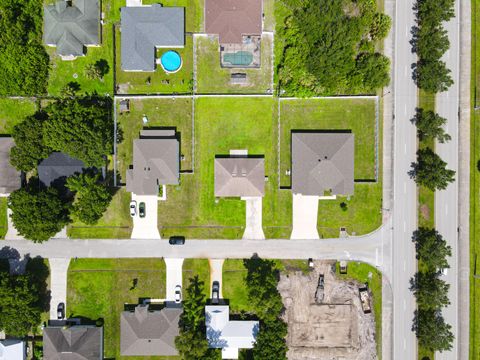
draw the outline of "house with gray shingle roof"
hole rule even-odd
[[[166,307],[160,310],[153,310],[147,305],[137,305],[133,311],[125,311],[121,313],[120,327],[121,326],[120,348],[122,356],[150,356],[157,355],[170,356],[179,355],[175,347],[175,337],[179,335],[179,318],[183,311],[181,307]]]
[[[45,45],[56,47],[56,53],[61,56],[64,60],[71,60],[79,56],[85,55],[85,46],[98,46],[100,43],[100,9],[98,0],[73,0],[69,1],[59,0],[55,5],[44,5],[44,26],[43,37]]]
[[[133,165],[127,170],[126,179],[126,185],[127,191],[139,195],[158,195],[160,185],[175,185],[179,184],[179,170],[180,166],[179,141],[176,136],[175,130],[142,130],[139,139],[134,140],[133,147]]]
[[[185,45],[185,9],[182,7],[164,7],[159,4],[154,4],[150,6],[141,6],[125,7],[121,8],[121,68],[125,71],[154,71],[156,62],[156,48],[183,48]]]
[[[351,195],[354,191],[354,135],[351,133],[339,132],[292,132],[291,136],[292,156],[292,190],[294,194],[299,194],[309,196],[323,196],[327,193],[334,195]]]
[[[99,360],[103,359],[103,327],[99,327],[91,325],[60,325],[58,326],[49,326],[43,329],[43,353],[44,359],[53,360]]]
[[[229,157],[219,157],[215,158],[214,167],[214,192],[216,197],[260,197],[264,196],[265,172],[265,162],[263,157],[252,157],[233,156]]]
[[[37,169],[40,182],[46,186],[50,186],[56,182],[54,181],[60,181],[64,182],[67,178],[76,174],[81,174],[85,166],[82,161],[71,157],[67,154],[60,152],[53,152],[48,158],[41,161],[38,166]]]
[[[6,196],[7,195],[21,187],[21,172],[15,169],[10,163],[10,153],[11,149],[14,145],[14,140],[10,137],[0,137],[0,169],[2,169],[0,172],[0,195]]]

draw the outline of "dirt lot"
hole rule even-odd
[[[287,344],[289,349],[287,358],[298,360],[364,360],[377,359],[375,339],[375,327],[373,314],[363,314],[358,293],[358,284],[337,279],[332,271],[332,262],[315,262],[315,269],[306,275],[301,272],[291,273],[287,275],[282,275],[278,287],[286,309],[285,320],[288,324]],[[325,275],[325,287],[323,303],[319,304],[315,302],[315,293],[320,273]]]

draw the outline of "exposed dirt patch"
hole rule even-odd
[[[360,284],[350,281],[338,280],[332,270],[334,263],[316,261],[314,270],[307,274],[296,272],[282,275],[278,287],[286,309],[284,319],[288,324],[287,344],[289,349],[287,358],[298,360],[354,360],[368,360],[377,359],[375,337],[375,326],[373,314],[364,314],[361,307],[358,290]],[[320,274],[324,274],[325,283],[324,288],[324,298],[321,304],[315,302],[315,294]]]
[[[420,206],[420,212],[422,216],[425,220],[429,220],[430,218],[430,208],[425,204],[424,204]]]

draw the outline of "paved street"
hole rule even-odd
[[[411,240],[412,234],[417,226],[416,208],[417,204],[416,184],[408,176],[411,164],[416,158],[416,127],[411,123],[417,104],[417,89],[412,77],[412,71],[411,67],[416,61],[416,54],[412,53],[410,42],[411,38],[411,30],[415,23],[414,4],[413,0],[396,1],[395,48],[394,105],[395,130],[394,141],[394,190],[393,213],[393,276],[392,280],[393,296],[393,359],[416,359],[417,355],[416,337],[412,329],[412,319],[416,305],[415,300],[409,288],[409,281],[416,270],[415,248]]]

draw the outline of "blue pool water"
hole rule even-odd
[[[161,56],[161,63],[165,71],[170,72],[174,72],[178,70],[181,66],[182,62],[180,55],[175,51],[170,50],[166,52]]]

